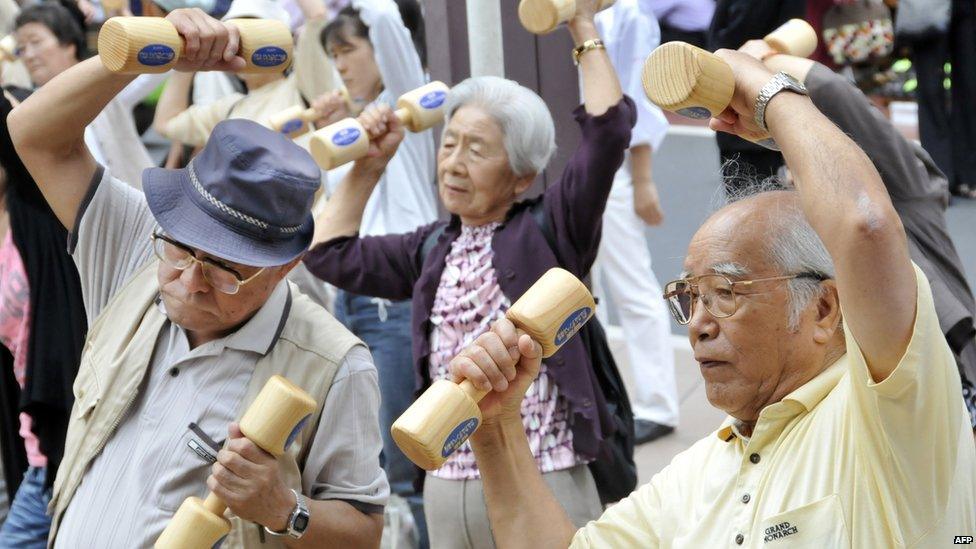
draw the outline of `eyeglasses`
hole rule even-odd
[[[695,302],[700,300],[708,313],[717,318],[726,318],[731,316],[737,311],[736,288],[749,286],[761,282],[781,281],[799,278],[806,278],[821,281],[830,278],[817,273],[801,273],[799,274],[740,281],[733,281],[721,274],[708,274],[695,277],[676,280],[666,283],[664,295],[673,318],[681,325],[687,325],[693,316]]]
[[[156,256],[165,264],[175,269],[182,271],[188,268],[195,263],[199,263],[204,277],[210,286],[223,293],[233,295],[238,293],[241,287],[258,277],[266,269],[262,268],[246,279],[234,268],[209,258],[197,259],[192,249],[156,232],[150,236],[153,243],[153,249]]]

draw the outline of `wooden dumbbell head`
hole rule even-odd
[[[176,64],[183,52],[183,41],[173,25],[164,18],[152,17],[112,17],[103,25],[98,38],[98,51],[103,63],[110,71],[126,74],[159,73],[168,71]],[[246,67],[239,72],[254,73],[282,72],[290,65],[292,54],[292,40],[289,28],[282,21],[262,19],[236,19],[229,21],[239,28],[241,37],[240,56],[246,61]]]
[[[17,59],[17,49],[16,38],[11,34],[0,39],[0,61],[12,61]]]
[[[246,412],[240,422],[240,429],[247,438],[263,449],[276,457],[282,455],[294,440],[316,408],[316,402],[309,395],[282,376],[276,375],[270,378]]]
[[[734,79],[731,68],[721,59],[707,51],[686,43],[674,41],[659,46],[646,59],[642,75],[642,79],[646,95],[652,102],[664,109],[693,118],[706,119],[721,113],[728,105],[734,92]]]
[[[314,116],[314,109],[305,109],[302,105],[297,105],[278,113],[271,117],[270,121],[272,130],[288,135],[291,139],[307,132],[309,128],[309,123],[308,111],[311,111],[311,116]]]
[[[810,24],[801,19],[791,19],[764,37],[764,41],[772,48],[780,53],[801,57],[807,57],[813,53],[816,48],[818,40],[816,32]]]
[[[191,549],[195,548],[208,549],[216,546],[229,532],[232,524],[223,515],[224,509],[210,509],[201,498],[189,497],[181,505],[154,545],[154,549]],[[208,503],[212,499],[208,497]]]
[[[551,32],[562,23],[568,21],[576,14],[576,0],[521,0],[518,11],[520,21],[525,29],[534,34],[546,34]],[[611,6],[616,0],[601,0],[599,8],[601,10]]]
[[[458,385],[444,379],[432,384],[393,424],[391,432],[395,442],[410,460],[425,470],[438,469],[447,459],[480,425],[482,418],[478,403],[487,393],[478,389],[467,379]],[[551,356],[595,314],[595,303],[590,293],[581,282],[565,270],[554,268],[545,273],[505,314],[514,324],[542,345],[544,358]]]
[[[418,132],[425,130],[442,122],[444,117],[444,109],[449,89],[443,82],[435,81],[402,95],[397,102],[397,113],[402,122],[409,131]]]
[[[113,17],[103,24],[98,37],[98,52],[103,63],[110,71],[124,74],[147,73],[161,73],[169,71],[182,55],[183,47],[182,39],[172,24],[163,18],[149,17]]]
[[[347,118],[316,131],[311,139],[310,146],[310,153],[321,169],[328,170],[366,155],[369,144],[369,138],[363,126],[354,118]]]
[[[290,29],[284,22],[272,19],[254,19],[241,18],[226,21],[238,27],[241,39],[239,54],[248,65],[243,72],[254,73],[281,73],[291,65],[293,47],[293,41]]]

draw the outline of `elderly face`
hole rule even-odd
[[[451,213],[459,216],[465,224],[479,225],[502,220],[516,198],[532,184],[533,176],[516,176],[511,170],[500,126],[489,114],[479,107],[470,104],[457,109],[447,125],[438,154],[438,185],[440,197],[446,209]]]
[[[209,255],[198,250],[193,250],[193,254],[198,260],[208,258],[217,263],[225,265],[238,272],[244,281],[256,275],[251,281],[241,286],[236,294],[229,294],[216,290],[205,277],[201,263],[194,262],[184,270],[179,270],[160,260],[157,274],[161,296],[169,319],[184,329],[208,340],[226,335],[244,323],[263,306],[277,284],[300,259],[296,259],[286,265],[268,268],[258,274],[261,268],[231,263]]]
[[[816,299],[803,310],[798,329],[790,331],[788,288],[786,281],[769,281],[735,289],[737,309],[731,317],[716,318],[707,312],[700,301],[695,303],[693,315],[688,326],[690,343],[706,384],[706,393],[711,404],[742,421],[754,421],[763,407],[778,401],[822,370],[832,330],[823,329],[832,322],[820,320],[825,310]],[[709,219],[693,237],[684,266],[687,277],[715,273],[727,275],[730,280],[749,280],[795,274],[782,272],[766,255],[766,240],[771,236],[764,212],[777,207],[778,193],[766,193],[770,195],[746,200],[724,208]]]
[[[17,29],[15,33],[18,50],[34,84],[39,87],[44,85],[53,78],[65,70],[77,63],[75,45],[62,45],[52,31],[43,24],[32,22],[23,25]]]

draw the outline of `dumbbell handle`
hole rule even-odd
[[[217,516],[221,516],[225,513],[227,506],[219,497],[212,492],[210,492],[204,501],[204,507],[215,515]]]

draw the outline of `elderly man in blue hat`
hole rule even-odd
[[[133,77],[109,73],[96,57],[63,73],[18,108],[8,119],[15,145],[56,216],[71,231],[68,245],[79,271],[90,330],[74,390],[75,397],[65,449],[49,508],[54,517],[48,546],[113,548],[150,547],[184,499],[212,491],[228,504],[233,527],[223,547],[344,547],[377,545],[382,529],[382,511],[390,489],[379,463],[381,441],[377,419],[379,396],[375,369],[366,347],[328,314],[284,280],[308,246],[314,229],[310,209],[321,173],[308,154],[282,136],[247,120],[229,120],[218,125],[200,155],[183,170],[147,169],[142,176],[145,197],[98,166],[84,144],[84,128]],[[320,406],[285,455],[275,458],[244,437],[235,422],[269,377],[280,373],[309,392]],[[236,70],[242,68],[237,29],[195,10],[177,10],[167,15],[185,40],[185,56],[177,70]],[[396,143],[380,141],[371,153],[379,160],[392,153]]]

